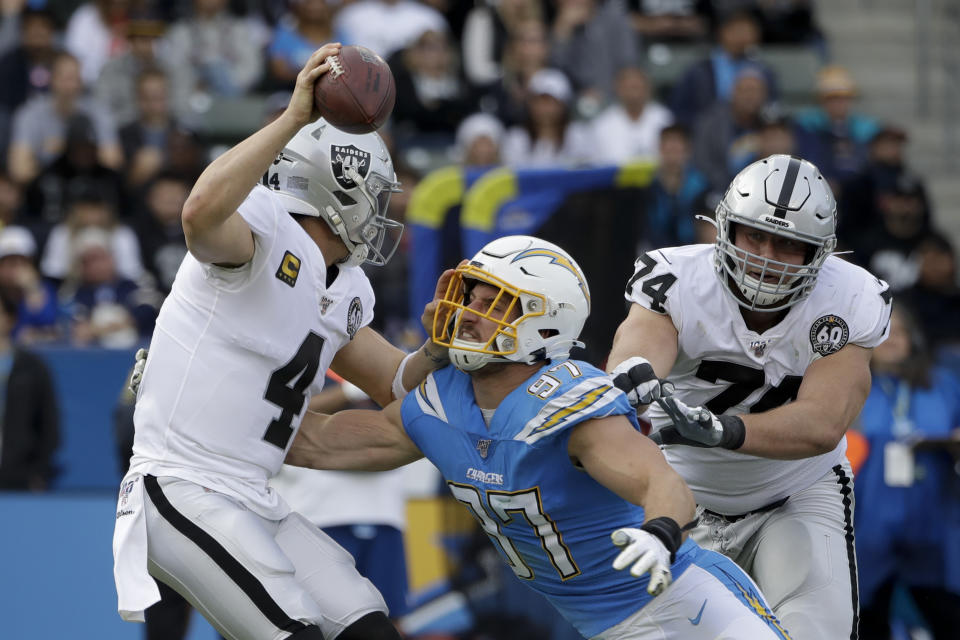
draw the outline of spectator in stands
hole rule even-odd
[[[462,57],[466,78],[475,86],[487,86],[498,82],[504,75],[503,61],[505,57],[509,41],[519,27],[530,22],[544,25],[542,5],[538,0],[483,0],[470,10],[466,18],[462,40]]]
[[[332,10],[327,0],[291,0],[288,13],[284,15],[274,28],[267,54],[269,59],[269,74],[274,85],[292,90],[298,74],[311,54],[326,42],[341,41],[333,31]]]
[[[483,113],[476,113],[464,119],[457,131],[455,154],[462,165],[468,167],[490,167],[500,164],[500,148],[505,132],[503,125],[496,117]]]
[[[22,16],[26,8],[27,0],[9,0],[0,5],[0,57],[17,46],[20,38],[20,32]]]
[[[158,174],[161,170],[170,165],[170,149],[174,135],[191,139],[193,134],[181,126],[173,114],[169,97],[169,83],[167,74],[159,68],[148,68],[137,78],[137,109],[138,117],[120,129],[120,138],[126,159],[125,176],[128,187],[135,189],[142,186]]]
[[[78,60],[68,53],[60,53],[54,58],[49,94],[34,97],[17,110],[14,117],[8,165],[11,176],[22,184],[29,182],[63,152],[66,142],[67,125],[72,115],[83,114],[88,117],[94,126],[98,159],[105,167],[116,168],[121,165],[122,155],[112,117],[106,109],[94,101],[84,97]]]
[[[0,229],[15,222],[22,215],[23,199],[23,191],[20,185],[15,182],[6,172],[0,170]]]
[[[630,11],[632,28],[643,38],[643,43],[670,42],[699,42],[707,37],[709,25],[707,19],[711,9],[710,0],[628,0],[627,5]]]
[[[166,23],[155,17],[144,14],[130,19],[126,24],[125,30],[128,46],[125,52],[113,57],[105,63],[94,87],[96,97],[99,103],[109,108],[119,126],[127,124],[138,118],[138,82],[141,75],[146,71],[165,67],[165,62],[160,55],[162,37],[166,28]]]
[[[692,243],[695,239],[695,214],[709,214],[706,198],[709,191],[708,179],[691,163],[692,151],[688,131],[681,125],[672,125],[661,130],[659,138],[659,163],[654,177],[645,195],[644,201],[645,221],[640,236],[640,244],[638,253],[660,247]]]
[[[778,112],[777,108],[772,108],[764,112],[759,132],[758,151],[751,161],[778,154],[794,155],[796,147],[796,137],[794,129],[793,120],[788,116]]]
[[[452,142],[455,130],[460,121],[475,109],[475,98],[469,86],[460,74],[455,50],[445,28],[440,30],[425,30],[405,49],[391,60],[397,91],[396,104],[392,113],[393,131],[398,146],[416,145],[448,147]]]
[[[69,201],[77,192],[96,190],[101,198],[109,200],[114,208],[125,212],[126,203],[123,194],[123,181],[119,172],[103,164],[98,157],[98,153],[95,126],[85,114],[74,114],[67,123],[65,135],[65,150],[31,182],[26,191],[26,213],[32,220],[36,220],[45,231],[52,225],[62,221]]]
[[[537,71],[546,68],[549,55],[549,44],[546,24],[539,20],[526,20],[517,24],[509,34],[502,63],[502,76],[498,81],[483,88],[484,94],[479,104],[483,110],[495,114],[507,127],[523,122],[526,99],[526,89],[530,79]]]
[[[52,73],[52,66],[56,51],[55,42],[56,26],[51,15],[47,11],[27,8],[20,17],[19,43],[0,57],[0,86],[4,87],[0,95],[0,107],[11,113],[29,98],[48,89]]]
[[[822,58],[826,58],[826,41],[816,22],[814,12],[814,4],[812,0],[781,0],[769,1],[765,0],[751,3],[759,15],[763,36],[762,40],[766,44],[804,45],[813,47],[820,53]]]
[[[691,127],[698,115],[719,100],[726,101],[731,99],[735,82],[744,67],[758,68],[765,78],[769,97],[773,101],[779,96],[774,72],[767,66],[754,58],[754,54],[760,42],[760,27],[753,13],[747,10],[736,10],[721,14],[716,31],[716,45],[709,56],[695,63],[685,71],[677,83],[671,96],[670,107],[678,121]]]
[[[907,165],[905,150],[907,139],[907,132],[896,125],[885,125],[874,135],[869,144],[867,161],[858,174],[844,184],[839,205],[844,215],[839,218],[838,237],[843,246],[854,246],[865,228],[873,226],[880,215],[877,204],[879,193],[889,192],[903,176],[909,175],[920,184],[924,207],[930,209],[927,195],[921,178],[911,172]]]
[[[227,9],[228,0],[193,0],[193,15],[174,23],[165,36],[176,113],[185,119],[207,104],[205,98],[211,96],[236,97],[249,91],[262,79],[264,64],[260,39],[250,23],[229,13]]]
[[[835,194],[842,197],[842,185],[856,176],[866,162],[868,144],[880,128],[873,118],[852,111],[858,92],[852,78],[846,69],[838,65],[828,65],[820,70],[817,79],[817,91],[819,106],[801,110],[795,115],[798,128],[797,152],[800,156],[814,163],[831,183]]]
[[[0,296],[16,307],[16,321],[11,330],[11,336],[20,344],[55,341],[61,338],[60,316],[55,287],[41,277],[35,263],[37,248],[35,238],[26,228],[15,226],[7,226],[0,231]]]
[[[764,120],[764,112],[768,105],[769,93],[765,75],[761,69],[746,65],[738,72],[729,102],[719,100],[697,118],[693,130],[693,151],[694,163],[707,176],[712,190],[722,195],[733,176],[750,163],[758,153],[761,127]]]
[[[69,252],[74,260],[71,271],[61,287],[60,297],[71,318],[71,340],[74,345],[83,346],[93,345],[110,348],[129,348],[151,335],[160,299],[153,289],[140,287],[133,281],[119,275],[116,267],[110,234],[104,229],[89,227],[80,231],[72,238]]]
[[[143,270],[137,237],[129,226],[117,223],[113,205],[98,192],[88,188],[75,195],[69,205],[64,222],[57,224],[51,231],[46,243],[40,265],[43,275],[56,281],[61,281],[68,277],[77,259],[73,252],[76,237],[83,231],[94,228],[104,232],[109,240],[115,268],[120,277],[135,281],[141,277]]]
[[[144,208],[133,224],[140,243],[141,256],[146,269],[151,273],[156,281],[158,289],[164,294],[168,294],[181,263],[187,251],[181,220],[181,212],[189,192],[191,184],[175,174],[161,173],[155,177],[147,187],[144,200]]]
[[[59,417],[56,393],[51,374],[47,366],[39,356],[24,348],[12,344],[10,332],[17,322],[16,305],[0,295],[0,417],[0,490],[19,490],[44,491],[56,475],[54,454],[59,444]]]
[[[915,253],[918,269],[918,275],[914,286],[897,296],[904,301],[915,311],[921,326],[933,349],[948,348],[954,349],[960,345],[960,332],[957,327],[960,316],[960,286],[958,286],[956,252],[950,240],[940,232],[930,232],[918,243]]]
[[[361,0],[345,5],[337,15],[334,22],[334,31],[342,38],[341,43],[345,45],[355,44],[368,47],[386,59],[390,58],[393,54],[409,46],[426,31],[434,31],[443,32],[447,30],[447,24],[442,14],[435,9],[415,0]]]
[[[889,339],[874,349],[872,360],[873,384],[859,419],[859,427],[869,444],[869,455],[857,475],[856,499],[857,551],[861,595],[860,634],[862,638],[890,638],[891,596],[897,582],[907,587],[937,640],[955,637],[960,621],[960,556],[955,552],[960,544],[960,480],[947,447],[922,445],[926,439],[955,439],[954,451],[960,450],[960,380],[942,368],[933,365],[922,331],[906,308],[894,303]]]
[[[761,112],[760,122],[755,137],[750,138],[749,143],[741,149],[742,155],[740,162],[748,164],[760,159],[779,154],[794,155],[796,146],[796,136],[791,118],[781,113],[777,105],[769,104]]]
[[[587,125],[572,120],[571,105],[573,94],[569,81],[561,71],[554,69],[543,69],[532,75],[527,90],[525,124],[509,128],[500,151],[504,164],[520,168],[539,167],[570,167],[588,163],[595,155],[594,145]]]
[[[602,2],[598,0],[556,0],[556,13],[551,30],[551,65],[565,72],[571,79],[578,97],[577,109],[586,116],[594,116],[605,102],[613,98],[617,70],[627,66],[636,66],[639,62],[639,47],[623,5],[619,2]]]
[[[673,122],[673,115],[666,107],[651,99],[651,89],[648,76],[641,67],[623,67],[617,74],[616,91],[617,100],[598,115],[592,122],[592,132],[597,154],[596,163],[619,164],[633,158],[657,159],[661,131]]]
[[[67,24],[64,36],[64,47],[80,61],[82,78],[85,84],[91,86],[96,82],[104,65],[109,59],[126,51],[127,44],[125,31],[131,0],[91,0],[80,5],[72,14]]]
[[[916,281],[919,274],[918,258],[915,252],[920,243],[931,229],[931,213],[927,207],[922,184],[912,174],[902,174],[894,184],[884,186],[878,191],[877,206],[880,214],[879,225],[875,222],[859,234],[853,246],[855,261],[865,266],[873,273],[887,282],[892,290],[899,291],[911,287]]]

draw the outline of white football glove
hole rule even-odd
[[[626,393],[631,406],[635,407],[649,404],[673,392],[673,384],[659,379],[648,360],[639,356],[634,356],[620,363],[610,374],[613,379],[614,385]]]
[[[745,437],[745,425],[740,417],[724,415],[718,416],[703,407],[690,407],[672,397],[657,399],[657,402],[670,419],[671,424],[652,434],[651,438],[658,444],[680,444],[699,447],[720,447],[730,449],[738,449],[743,444]]]
[[[141,382],[148,354],[148,350],[144,348],[137,349],[135,356],[135,361],[128,385],[129,390],[136,396]]]
[[[651,575],[646,592],[656,597],[672,582],[671,565],[671,554],[662,542],[656,536],[641,529],[633,528],[622,528],[614,531],[611,535],[613,543],[622,550],[613,563],[613,568],[619,571],[631,565],[630,573],[633,577],[640,577],[647,572]]]

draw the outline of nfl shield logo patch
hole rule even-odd
[[[482,458],[486,459],[488,455],[490,446],[492,442],[492,439],[478,439],[476,447],[481,457]]]

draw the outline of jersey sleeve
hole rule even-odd
[[[892,305],[892,296],[889,286],[886,282],[869,274],[865,274],[865,283],[859,296],[854,301],[853,318],[849,342],[867,348],[875,347],[884,341],[889,333],[890,318]]]
[[[572,427],[587,420],[602,418],[613,415],[626,415],[639,428],[636,422],[636,412],[630,405],[625,394],[614,386],[608,376],[597,376],[584,379],[576,379],[572,384],[566,385],[541,406],[540,410],[531,418],[513,439],[533,444],[545,438],[557,437],[566,432]]]
[[[625,294],[627,300],[662,315],[669,315],[674,319],[674,323],[679,326],[679,314],[681,307],[677,298],[679,287],[674,286],[677,280],[676,266],[662,250],[658,250],[645,253],[637,258],[634,265],[634,272],[627,284]]]
[[[251,229],[254,234],[262,238],[273,238],[278,232],[279,225],[278,217],[281,212],[281,209],[271,194],[270,190],[258,184],[252,190],[238,208],[238,212]]]
[[[371,323],[374,317],[375,295],[370,281],[360,267],[354,267],[359,275],[355,289],[357,297],[360,297],[362,304],[362,317],[360,327],[366,327]]]
[[[206,279],[217,288],[228,290],[236,290],[244,286],[256,275],[269,259],[271,250],[280,231],[280,223],[279,216],[282,211],[273,198],[271,191],[257,184],[238,208],[238,212],[253,232],[255,248],[253,259],[249,262],[238,267],[227,267],[204,263],[203,268]]]

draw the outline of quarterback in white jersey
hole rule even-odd
[[[299,640],[399,639],[377,590],[356,572],[351,556],[289,507],[267,482],[280,468],[312,395],[321,390],[328,366],[383,404],[402,396],[448,357],[443,349],[429,345],[407,356],[370,329],[375,296],[360,263],[385,264],[396,246],[402,226],[386,217],[389,195],[398,188],[389,154],[377,133],[350,135],[315,117],[312,87],[340,46],[333,43],[315,52],[299,75],[295,91],[284,114],[218,158],[202,173],[183,208],[182,220],[189,250],[159,315],[138,392],[133,457],[121,487],[114,538],[115,575],[122,617],[143,621],[143,610],[159,599],[154,577],[182,593],[227,639],[295,638]]]
[[[715,245],[695,245],[651,251],[638,259],[625,291],[632,308],[618,330],[608,364],[621,387],[630,391],[636,404],[652,403],[647,414],[669,462],[686,479],[698,503],[699,524],[692,534],[699,543],[731,556],[752,575],[793,637],[801,640],[856,639],[858,611],[856,564],[854,554],[852,473],[845,457],[845,431],[860,411],[870,387],[869,356],[887,334],[892,300],[887,285],[864,270],[830,254],[835,247],[836,205],[829,187],[812,163],[791,156],[772,156],[748,166],[733,181],[717,210],[718,237]]]

